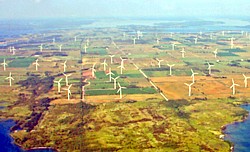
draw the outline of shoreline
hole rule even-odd
[[[224,133],[228,126],[238,124],[236,123],[241,123],[246,121],[250,113],[250,111],[247,111],[249,112],[245,115],[243,115],[243,118],[241,120],[237,121],[235,121],[231,123],[221,126],[221,129],[224,136],[227,135],[228,134]],[[227,142],[228,144],[229,142],[230,148],[230,152],[234,152],[234,147],[235,147],[234,143],[228,140],[224,140],[226,138],[224,137],[223,140],[223,141]],[[242,106],[250,106],[250,103],[246,103],[238,105],[241,107]]]

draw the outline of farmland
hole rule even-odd
[[[15,56],[11,53],[7,47],[1,49],[0,63],[6,59],[7,64],[5,72],[1,67],[0,79],[1,87],[0,91],[1,97],[0,107],[7,106],[1,110],[1,118],[14,119],[17,123],[12,129],[11,135],[16,143],[26,149],[37,147],[50,147],[62,151],[196,151],[229,151],[231,144],[219,138],[223,133],[222,127],[235,121],[241,121],[247,113],[237,105],[244,103],[248,103],[250,98],[249,86],[245,86],[243,74],[250,76],[250,49],[247,38],[238,31],[222,35],[221,31],[198,33],[152,33],[153,27],[140,27],[143,32],[143,36],[136,39],[134,45],[132,39],[137,36],[134,28],[128,25],[124,27],[91,29],[87,30],[81,29],[52,31],[42,34],[26,35],[30,43],[22,42],[18,37],[13,45],[17,48]],[[191,69],[196,73],[190,97],[186,84],[192,83]],[[232,78],[237,85],[235,94],[231,93]],[[231,49],[229,38],[236,37],[234,47]],[[8,78],[10,71],[14,80],[10,87]],[[37,59],[39,65],[37,71],[34,64]],[[209,75],[208,64],[213,66]],[[39,44],[43,44],[43,50],[38,49]],[[185,57],[180,53],[184,48]],[[172,72],[170,76],[170,67],[173,63]],[[216,58],[214,52],[217,48],[218,52]],[[60,52],[58,45],[63,45]],[[160,24],[158,28],[168,25]],[[197,44],[193,42],[198,37]],[[162,60],[160,67],[158,60]],[[192,22],[185,26],[191,26]],[[176,44],[174,50],[172,44]],[[213,39],[209,38],[212,33]],[[157,44],[156,38],[160,39]],[[211,22],[204,22],[205,25]],[[56,38],[56,42],[51,41]]]

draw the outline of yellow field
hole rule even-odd
[[[222,98],[226,98],[232,96],[232,89],[231,91],[230,87],[232,84],[231,79],[234,78],[235,83],[239,84],[241,86],[237,87],[236,85],[236,94],[233,96],[241,98],[246,98],[250,97],[250,87],[246,88],[244,86],[244,81],[243,76],[239,75],[231,75],[226,78],[217,78],[202,76],[196,76],[195,78],[196,82],[193,84],[192,89],[192,95],[190,99],[197,97],[213,99]],[[166,95],[169,99],[180,99],[189,98],[188,95],[188,87],[183,83],[188,83],[188,84],[192,83],[192,79],[191,78],[187,76],[183,76],[179,77],[174,76],[172,77],[162,77],[152,78],[152,81],[156,83],[156,84]]]

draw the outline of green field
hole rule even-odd
[[[31,66],[29,65],[37,59],[33,57],[19,57],[15,59],[7,65],[10,67],[23,68]]]

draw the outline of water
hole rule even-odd
[[[13,140],[9,134],[10,134],[10,128],[15,125],[15,122],[12,120],[1,120],[0,123],[0,152],[53,152],[55,151],[48,149],[50,150],[31,150],[25,151],[23,150],[18,146],[13,143]]]
[[[234,143],[234,152],[249,152],[250,150],[250,116],[250,114],[244,122],[235,123],[227,126],[227,127],[225,131],[226,136],[225,139],[226,140],[230,141]],[[241,107],[243,108],[250,112],[250,105],[245,105]]]

